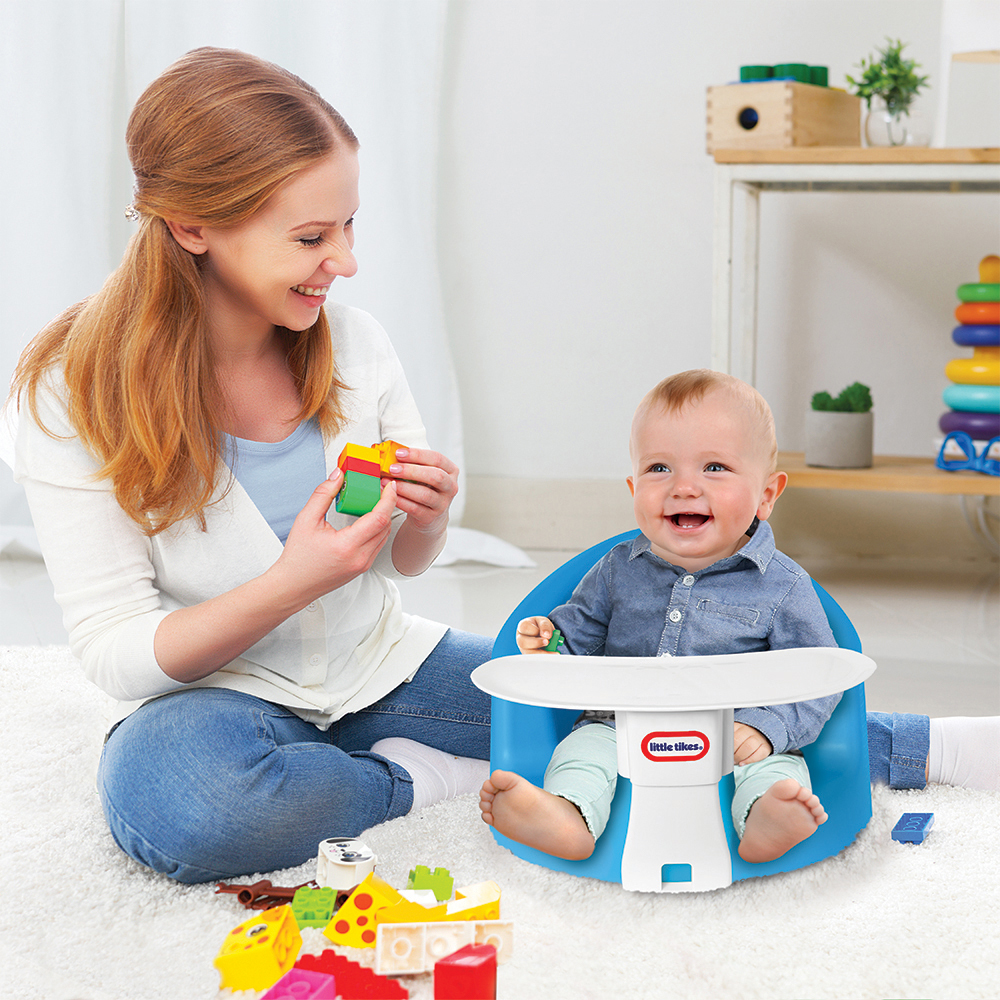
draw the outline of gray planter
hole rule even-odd
[[[806,414],[805,428],[806,432],[805,465],[830,468],[866,468],[872,466],[873,446],[873,410],[865,413],[818,411],[808,408]]]

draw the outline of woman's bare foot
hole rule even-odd
[[[480,806],[483,820],[511,839],[564,859],[579,860],[589,857],[593,853],[595,842],[579,810],[570,801],[545,791],[513,772],[496,770],[481,787]]]
[[[818,797],[790,777],[774,783],[751,807],[738,852],[743,859],[752,863],[759,863],[776,859],[813,834],[818,826],[827,820],[827,815]]]

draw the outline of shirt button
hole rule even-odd
[[[695,577],[689,574],[683,577],[682,582],[685,586],[692,586],[695,582]]]
[[[318,605],[315,601],[307,605],[306,610],[310,612],[314,612],[318,609]]]
[[[321,655],[315,654],[309,658],[310,665],[314,666],[318,666],[322,661]]]
[[[669,613],[668,617],[671,622],[676,623],[682,620],[682,615],[681,610],[676,609],[672,609]]]

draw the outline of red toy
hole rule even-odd
[[[434,1000],[496,1000],[497,966],[497,951],[491,944],[466,945],[466,946],[435,963],[434,972]]]
[[[375,974],[372,970],[328,949],[317,956],[311,955],[302,956],[295,964],[296,969],[326,974],[335,977],[339,1000],[408,1000],[410,993],[395,980]]]

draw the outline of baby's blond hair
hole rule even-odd
[[[744,408],[754,423],[768,460],[770,473],[776,469],[777,459],[777,444],[773,415],[767,402],[756,389],[734,376],[708,369],[694,369],[675,374],[664,379],[645,395],[637,408],[633,421],[633,439],[636,426],[651,410],[660,409],[670,412],[679,412],[686,404],[699,402],[709,393],[718,391],[728,394],[734,403]]]

